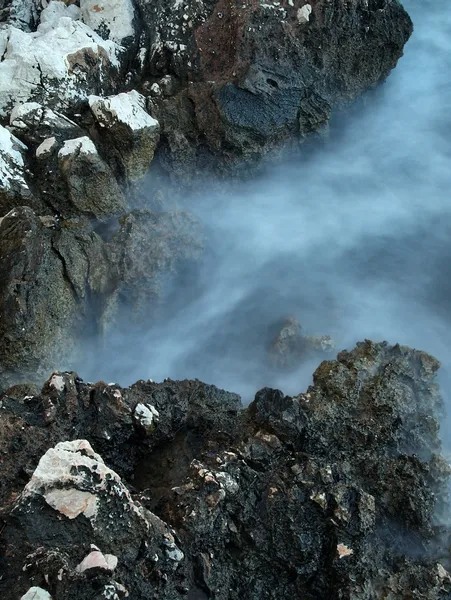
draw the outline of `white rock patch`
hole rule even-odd
[[[145,98],[135,90],[133,91],[103,98],[92,94],[88,99],[91,110],[101,126],[109,128],[118,123],[126,125],[133,131],[138,131],[144,129],[149,129],[157,131],[159,127],[158,121],[152,117],[144,110],[145,102]]]
[[[55,137],[50,137],[45,140],[40,144],[36,150],[36,157],[38,158],[46,155],[47,154],[51,153],[54,147],[57,143]]]
[[[48,505],[71,519],[75,518],[81,514],[90,519],[96,519],[99,499],[97,495],[113,484],[117,487],[118,492],[129,506],[134,509],[130,496],[117,474],[106,466],[100,456],[94,452],[88,441],[84,440],[77,440],[68,442],[62,442],[47,451],[41,459],[31,479],[20,496],[20,501],[25,501],[31,496],[37,494],[43,496]],[[90,471],[93,475],[91,480],[89,476]]]
[[[94,144],[91,139],[86,136],[82,137],[65,141],[62,147],[58,153],[58,157],[61,158],[75,154],[97,154],[97,150]]]
[[[52,600],[52,598],[48,592],[42,588],[33,586],[22,596],[20,600]]]
[[[146,431],[150,433],[155,427],[154,422],[158,421],[159,415],[158,411],[152,405],[148,404],[143,404],[141,403],[136,406],[134,413],[134,416],[139,425],[141,425]]]
[[[24,178],[24,162],[21,151],[28,148],[7,130],[7,129],[0,125],[0,191],[6,191],[10,190],[13,184],[18,185],[28,191],[28,186]]]
[[[134,36],[135,32],[133,25],[135,15],[132,0],[80,0],[80,6],[83,22],[94,30],[102,33],[102,31],[108,32],[108,38],[118,44],[122,44],[123,40],[129,37]]]
[[[93,568],[99,568],[103,569],[107,571],[113,571],[117,567],[118,561],[117,557],[111,554],[104,554],[96,548],[91,551],[76,568],[76,571],[80,573]]]
[[[309,22],[311,13],[312,13],[312,6],[309,4],[307,4],[297,10],[297,19],[300,24],[305,24]]]
[[[85,51],[96,59],[100,76],[106,76],[109,68],[119,66],[118,57],[121,48],[113,42],[104,40],[78,19],[77,7],[73,5],[67,7],[64,3],[53,1],[41,12],[41,21],[36,32],[28,33],[10,25],[0,30],[0,55],[4,58],[0,63],[0,115],[5,116],[17,102],[26,102],[40,96],[51,98],[56,106],[66,106],[76,99],[85,99],[91,90],[87,90],[86,73],[77,69],[75,65]]]
[[[61,391],[65,388],[65,384],[63,376],[58,374],[54,374],[51,378],[49,382],[50,386],[55,388],[57,391]]]

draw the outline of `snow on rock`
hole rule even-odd
[[[154,131],[159,131],[159,123],[144,110],[145,98],[134,89],[130,92],[126,93],[121,93],[117,95],[104,98],[95,95],[91,95],[88,99],[90,107],[100,126],[110,128],[118,123],[125,125],[133,131],[137,131],[148,128]]]
[[[52,600],[52,598],[47,591],[40,587],[33,586],[22,596],[20,600]]]
[[[110,80],[119,65],[118,59],[121,48],[112,41],[104,40],[78,19],[77,7],[73,5],[67,6],[62,2],[53,1],[42,11],[37,31],[30,33],[13,26],[8,26],[0,30],[0,54],[3,59],[0,63],[0,116],[6,116],[18,102],[27,102],[31,100],[42,100],[44,104],[53,107],[66,107],[94,92],[110,87]]]
[[[105,39],[109,39],[121,45],[128,38],[133,37],[135,34],[133,23],[135,16],[132,0],[80,0],[80,7],[83,21]]]

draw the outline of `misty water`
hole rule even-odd
[[[407,0],[403,3],[414,21],[415,30],[402,58],[386,83],[349,114],[336,116],[329,139],[320,146],[269,170],[263,175],[219,194],[206,188],[202,197],[187,198],[185,208],[197,215],[206,227],[210,250],[193,293],[188,284],[178,290],[170,314],[151,329],[117,337],[97,357],[77,366],[83,379],[115,381],[127,385],[138,379],[195,378],[241,394],[245,403],[263,386],[277,387],[289,395],[301,392],[310,384],[318,359],[305,362],[295,372],[283,373],[268,370],[266,355],[273,322],[295,315],[308,335],[327,334],[333,337],[338,351],[366,338],[408,345],[434,354],[443,364],[441,379],[446,397],[451,359],[451,3],[447,0]]]

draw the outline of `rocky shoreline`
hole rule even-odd
[[[253,402],[244,408],[238,395],[195,380],[139,381],[127,388],[114,383],[85,383],[71,368],[93,339],[111,345],[121,327],[147,331],[170,307],[174,290],[194,287],[201,263],[209,258],[208,235],[202,223],[186,210],[183,199],[192,183],[212,177],[221,182],[251,174],[260,165],[327,133],[330,118],[382,83],[396,65],[412,32],[412,21],[398,0],[57,0],[0,0],[0,596],[6,600],[178,600],[222,600],[300,598],[307,600],[443,600],[451,597],[450,533],[446,517],[450,468],[442,453],[439,425],[444,409],[436,380],[439,362],[424,352],[367,340],[318,366],[310,389],[291,398],[269,387],[258,391]],[[268,368],[288,370],[308,357],[322,359],[334,349],[331,338],[307,336],[294,316],[275,324],[268,350]]]

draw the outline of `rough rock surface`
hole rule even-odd
[[[277,2],[262,0],[244,0],[238,3],[227,0],[204,0],[191,3],[137,0],[151,45],[147,61],[148,85],[151,96],[149,104],[162,126],[168,164],[187,161],[199,166],[208,161],[208,152],[222,157],[219,167],[227,169],[238,160],[253,161],[285,139],[304,137],[325,127],[335,107],[345,105],[384,79],[395,65],[412,30],[411,22],[398,0],[316,0],[306,4],[303,0]]]
[[[0,506],[3,519],[0,560],[4,575],[0,582],[2,597],[19,598],[35,585],[46,591],[55,600],[73,600],[77,598],[196,599],[288,598],[370,600],[380,598],[445,600],[451,593],[448,528],[439,524],[446,500],[450,466],[439,455],[438,423],[443,405],[434,377],[439,365],[430,355],[406,348],[366,342],[321,364],[308,391],[289,398],[277,390],[262,389],[248,409],[240,409],[239,397],[195,381],[154,383],[141,381],[124,390],[113,384],[85,384],[72,373],[55,373],[39,393],[15,386],[1,397],[1,448],[3,472]],[[142,416],[153,415],[152,428],[143,427]]]
[[[89,97],[89,105],[97,123],[98,129],[104,130],[95,135],[100,141],[108,146],[108,153],[110,160],[115,161],[119,166],[119,175],[133,181],[142,178],[149,168],[159,141],[159,123],[145,111],[145,98],[135,91],[105,98],[94,96]]]

